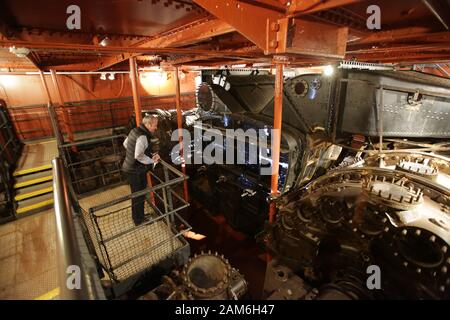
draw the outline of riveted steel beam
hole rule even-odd
[[[202,19],[202,20],[194,22],[180,28],[175,29],[146,41],[141,41],[137,47],[138,48],[153,48],[176,47],[187,45],[206,40],[210,38],[235,31],[235,29],[225,22],[215,19]],[[98,65],[93,69],[98,70],[110,67],[125,60],[139,55],[140,54],[127,53],[105,58],[99,60]]]

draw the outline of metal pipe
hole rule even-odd
[[[66,300],[84,300],[89,298],[87,285],[85,279],[86,275],[82,274],[83,270],[81,260],[81,256],[77,244],[75,228],[69,196],[69,190],[64,175],[64,167],[61,158],[56,158],[52,160],[53,172],[53,185],[54,207],[56,222],[56,242],[58,262],[58,272],[60,287],[60,298]],[[71,284],[75,285],[73,287],[69,286]],[[73,276],[73,283],[71,280]]]
[[[128,74],[131,72],[127,71],[55,71],[56,74],[61,75],[69,75],[96,74],[106,74],[110,73],[117,74]],[[29,75],[33,75],[42,74],[49,75],[52,73],[50,72],[20,72],[20,74]]]
[[[136,126],[140,126],[142,122],[142,110],[140,96],[138,88],[138,71],[136,59],[135,57],[129,58],[130,74],[132,88],[134,107],[136,123]],[[146,176],[148,186],[152,187],[153,185],[151,176],[148,172]],[[150,192],[150,198],[152,203],[155,203],[155,200],[153,192]]]
[[[382,85],[379,90],[380,90],[380,99],[378,107],[378,112],[379,129],[378,127],[379,135],[379,152],[382,153],[383,147],[383,122],[382,118],[383,116],[382,112],[384,107],[384,89]]]
[[[55,87],[55,91],[57,96],[57,100],[58,104],[62,106],[64,104],[63,101],[62,96],[58,82],[55,71],[53,70],[51,70],[51,75],[54,87]]]
[[[444,19],[440,14],[436,8],[431,4],[429,0],[422,0],[422,1],[425,5],[433,14],[445,28],[447,30],[449,30],[449,26],[448,25]]]
[[[65,128],[68,135],[68,140],[73,143],[74,139],[74,138],[72,130],[69,123],[69,117],[67,111],[64,106],[64,103],[60,89],[55,71],[51,69],[51,74],[56,93],[58,102],[62,109],[63,119]],[[74,150],[76,153],[76,146]]]
[[[45,80],[44,73],[45,72],[39,71],[38,73],[40,76],[43,87],[45,92],[47,96],[48,102],[49,104],[53,104],[49,90]],[[48,73],[46,74],[50,74],[52,73]]]
[[[57,142],[57,146],[61,146],[62,142],[63,142],[61,137],[60,134],[55,115],[53,107],[53,103],[51,97],[47,84],[45,80],[44,74],[41,70],[39,73],[42,85],[46,94],[48,101],[47,107],[51,124],[52,126],[54,136]]]
[[[84,72],[78,71],[56,71],[54,72],[58,75],[98,75],[111,73],[116,74],[128,74],[131,72],[127,71],[106,71],[102,72],[98,71],[88,71]],[[40,75],[40,72],[36,71],[30,71],[22,72],[16,71],[13,71],[9,72],[0,72],[0,75],[10,75],[25,76],[29,76]],[[51,72],[41,72],[45,75],[51,75]]]
[[[186,175],[186,165],[184,156],[183,139],[182,117],[180,88],[179,73],[179,68],[175,66],[175,74],[174,78],[175,82],[176,100],[177,119],[178,133],[178,137],[180,146],[180,150],[179,152],[181,160],[181,168],[183,175]],[[184,192],[185,200],[189,202],[189,197],[187,179],[184,182]]]
[[[275,91],[274,104],[274,120],[273,129],[272,152],[272,166],[271,189],[271,196],[273,197],[278,195],[279,160],[280,156],[281,138],[282,114],[283,90],[283,79],[284,65],[281,63],[277,63],[276,66]],[[275,203],[272,201],[270,204],[269,219],[269,223],[273,223],[274,218],[276,209]]]
[[[138,126],[141,124],[142,120],[141,102],[138,87],[138,82],[137,80],[138,76],[137,71],[136,58],[130,58],[129,61],[130,71],[130,75],[132,87],[133,100],[134,104],[135,117],[136,121],[136,125]]]

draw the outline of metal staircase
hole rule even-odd
[[[53,140],[30,144],[25,145],[17,167],[13,174],[14,180],[14,200],[17,218],[44,210],[53,206],[53,179],[51,159],[57,155],[56,141]]]

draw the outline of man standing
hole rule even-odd
[[[152,154],[151,141],[152,134],[157,130],[158,118],[155,116],[145,116],[142,121],[142,123],[139,127],[132,129],[123,144],[126,149],[126,156],[122,166],[122,170],[126,176],[132,192],[133,193],[143,190],[147,187],[146,172],[150,169],[153,164],[158,162],[160,158],[157,153]],[[135,224],[138,225],[144,222],[144,207],[145,195],[133,198],[132,199],[132,218]]]

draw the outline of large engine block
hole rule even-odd
[[[331,297],[339,297],[366,299],[376,298],[385,299],[450,299],[450,196],[450,190],[438,182],[448,181],[449,160],[443,157],[421,154],[398,153],[368,157],[365,165],[373,165],[383,159],[383,168],[368,166],[333,170],[301,189],[286,195],[278,200],[278,212],[275,224],[267,226],[263,238],[267,247],[277,262],[271,266],[271,271],[286,267],[289,272],[282,272],[283,276],[291,272],[292,278],[303,283],[303,295],[297,294],[296,298],[322,298],[325,290],[330,295],[330,288],[334,288]],[[377,266],[381,272],[381,290],[370,290],[366,282],[369,276],[367,272],[369,266]],[[268,272],[269,278],[266,282],[266,294],[270,296],[277,293],[273,284],[278,272]]]

